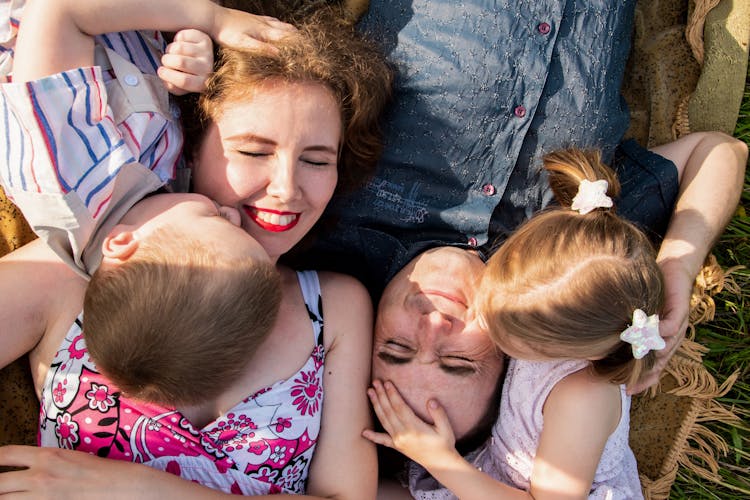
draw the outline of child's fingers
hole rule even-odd
[[[447,414],[443,407],[435,400],[431,398],[427,405],[427,410],[433,420],[436,431],[443,436],[449,436],[452,440],[454,435]]]
[[[385,446],[390,448],[394,448],[394,444],[392,439],[389,434],[384,433],[380,433],[367,429],[362,432],[362,436],[375,444]]]
[[[379,420],[385,431],[392,435],[396,430],[397,427],[393,421],[394,416],[388,403],[387,398],[382,390],[382,386],[378,381],[374,381],[373,386],[366,391],[372,404],[374,410]]]
[[[199,75],[204,78],[212,71],[211,62],[204,59],[164,53],[161,58],[162,65],[169,69],[178,71],[192,75]]]
[[[209,35],[199,30],[193,29],[184,29],[177,32],[173,38],[173,41],[180,42],[187,42],[190,44],[206,44],[211,45],[212,43],[211,39]]]
[[[179,42],[175,41],[167,45],[165,50],[165,54],[170,54],[175,56],[194,57],[192,58],[202,57],[208,54],[212,47],[212,45],[204,46],[197,44],[185,42]]]
[[[404,400],[397,388],[392,382],[386,381],[383,385],[393,411],[402,418],[407,418],[414,414],[413,410],[411,408]]]
[[[176,95],[181,95],[190,92],[201,92],[205,90],[206,86],[206,80],[205,76],[189,74],[162,66],[157,69],[157,72],[159,77],[164,83],[168,91]]]

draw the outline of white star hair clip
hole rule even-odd
[[[640,309],[635,309],[633,313],[632,324],[620,334],[620,340],[632,344],[632,351],[635,359],[642,359],[650,350],[660,350],[665,348],[665,342],[659,333],[659,318],[657,314],[647,316],[645,312]]]
[[[578,211],[581,215],[586,214],[597,208],[608,208],[613,206],[613,200],[606,194],[608,187],[608,181],[601,179],[594,182],[584,179],[580,182],[578,191],[576,195],[572,200],[571,209]]]

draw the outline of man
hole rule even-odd
[[[683,142],[656,148],[664,157],[645,150],[632,141],[621,143],[630,117],[619,92],[630,44],[635,1],[593,2],[586,0],[527,2],[469,0],[457,5],[449,0],[373,0],[360,26],[382,40],[399,70],[394,106],[387,120],[385,153],[373,180],[361,190],[333,205],[328,214],[336,228],[317,244],[308,262],[357,275],[378,298],[388,280],[425,250],[446,245],[488,254],[506,235],[552,199],[539,163],[544,153],[567,146],[601,149],[604,160],[616,169],[623,186],[622,199],[616,201],[619,212],[640,225],[657,239],[665,234],[658,256],[669,287],[660,329],[668,344],[657,367],[630,390],[636,393],[653,384],[684,336],[693,282],[709,250],[734,211],[740,192],[744,168],[742,144],[710,156],[713,147],[727,139],[716,135],[687,137]],[[735,159],[725,163],[726,154]]]

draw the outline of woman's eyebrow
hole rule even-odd
[[[327,153],[334,155],[338,155],[338,150],[330,146],[324,145],[315,145],[306,147],[304,151],[308,152],[313,151],[317,151]]]
[[[271,139],[251,133],[240,133],[235,135],[223,138],[225,141],[236,142],[249,142],[272,145],[277,145],[277,142]]]

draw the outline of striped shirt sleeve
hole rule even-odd
[[[122,217],[124,203],[128,208],[145,194],[165,184],[174,177],[182,146],[181,129],[161,83],[151,74],[142,74],[133,68],[134,78],[117,78],[113,71],[103,71],[100,66],[69,70],[28,83],[7,83],[0,86],[0,140],[4,143],[0,151],[0,182],[40,236],[39,228],[65,232],[66,249],[81,268],[80,255],[88,245],[98,245],[101,241],[91,241],[94,233],[108,217]],[[138,36],[116,36],[118,43],[128,40],[136,42],[127,49],[150,47],[138,45]],[[148,71],[149,57],[141,56],[138,65]],[[123,189],[123,180],[141,185]],[[133,106],[133,92],[138,92],[139,104]],[[117,199],[124,196],[139,197],[131,200]],[[142,105],[144,94],[148,105]],[[133,171],[141,171],[137,176],[131,175]],[[123,176],[125,166],[130,173]]]

